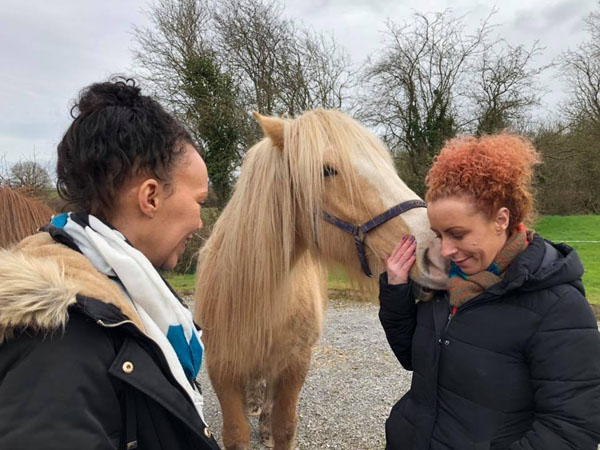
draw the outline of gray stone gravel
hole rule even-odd
[[[379,307],[375,304],[354,301],[342,298],[331,298],[329,304],[322,337],[313,350],[311,368],[301,395],[298,408],[299,422],[296,443],[296,450],[338,449],[343,450],[370,450],[383,449],[385,445],[384,427],[385,421],[392,406],[410,387],[411,373],[401,367],[389,347],[377,316]],[[219,405],[205,370],[200,375],[205,401],[204,414],[208,423],[220,442],[221,420]],[[252,449],[263,449],[259,439],[257,418],[251,418],[252,435]]]
[[[368,303],[336,299],[332,299],[329,304],[322,337],[314,349],[311,368],[300,398],[298,410],[299,420],[296,443],[297,450],[334,449],[371,450],[385,448],[384,430],[385,421],[392,406],[410,387],[411,373],[402,369],[389,347],[377,316],[378,306]],[[218,438],[221,433],[221,417],[218,403],[204,369],[200,377],[205,397],[205,418]],[[253,432],[252,449],[263,449],[259,439],[257,418],[251,418],[250,422]]]

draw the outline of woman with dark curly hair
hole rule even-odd
[[[600,437],[600,338],[595,317],[585,298],[581,280],[583,268],[575,251],[564,244],[553,244],[525,226],[533,214],[531,181],[539,156],[528,140],[512,135],[502,135],[450,140],[435,160],[426,180],[429,221],[441,242],[442,255],[450,261],[448,291],[435,293],[428,301],[415,302],[408,271],[414,262],[415,242],[411,236],[404,237],[387,261],[387,270],[380,278],[380,319],[391,347],[403,367],[413,371],[412,388],[393,408],[386,424],[387,449],[447,450],[484,449],[537,450],[596,450]]]
[[[43,231],[20,242],[14,249],[0,251],[0,449],[215,449],[219,448],[202,418],[202,396],[196,381],[202,358],[201,331],[196,328],[190,312],[156,270],[173,268],[192,234],[201,227],[200,209],[208,190],[207,169],[188,132],[152,98],[143,95],[132,80],[118,79],[84,88],[72,113],[74,119],[58,146],[57,173],[59,194],[68,201],[73,212],[56,215]]]

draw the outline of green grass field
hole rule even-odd
[[[166,279],[176,292],[177,291],[180,295],[191,295],[195,288],[195,278],[194,274],[179,274],[171,272],[166,272],[168,273],[163,273],[164,278]]]
[[[600,305],[600,216],[542,216],[533,227],[538,232],[545,238],[555,242],[564,242],[577,250],[585,268],[585,273],[583,279],[586,290],[588,301],[594,304]],[[177,291],[183,294],[188,294],[194,291],[194,275],[166,274],[166,278]],[[351,289],[351,285],[345,277],[339,271],[330,271],[328,280],[329,289],[344,290]],[[574,241],[599,241],[597,242],[572,242]]]
[[[177,292],[184,295],[188,295],[192,293],[195,288],[194,274],[179,274],[171,272],[163,274],[163,275]],[[330,289],[341,290],[347,290],[352,288],[346,277],[338,272],[330,272],[328,279],[328,285]]]
[[[533,228],[545,238],[555,242],[563,242],[575,249],[582,260],[585,270],[583,280],[586,290],[587,298],[590,303],[600,305],[600,215],[589,216],[544,216],[540,218]],[[576,242],[578,241],[597,241],[595,242]]]

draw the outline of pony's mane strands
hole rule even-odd
[[[7,187],[0,187],[0,219],[2,224],[0,227],[0,248],[9,246],[36,232],[39,227],[47,223],[54,213],[50,208],[38,201],[12,189]]]
[[[254,361],[264,358],[270,348],[272,336],[272,322],[285,317],[285,302],[275,302],[275,288],[282,289],[290,268],[294,239],[293,206],[290,192],[289,171],[284,166],[284,160],[267,138],[249,150],[244,162],[244,166],[231,199],[216,223],[210,237],[200,252],[197,273],[196,311],[202,327],[207,330],[208,345],[213,346],[210,354],[219,356],[219,367],[228,372],[239,373],[237,367],[248,367]],[[240,341],[257,343],[252,354],[248,354],[247,349],[234,345]]]
[[[323,237],[320,227],[324,184],[323,164],[329,164],[335,167],[350,197],[351,204],[362,203],[360,192],[356,192],[358,174],[353,163],[353,152],[362,152],[361,157],[389,171],[393,167],[390,156],[379,140],[355,121],[339,112],[317,109],[295,119],[284,119],[284,149],[277,149],[267,137],[251,148],[248,152],[231,199],[215,225],[212,233],[199,255],[196,285],[196,317],[207,332],[207,344],[211,349],[206,357],[213,358],[211,365],[225,374],[237,374],[252,370],[269,355],[275,328],[282,325],[287,316],[289,303],[287,298],[294,289],[294,277],[290,277],[292,264],[305,252],[311,252],[316,262],[320,242]]]

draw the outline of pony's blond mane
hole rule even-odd
[[[199,254],[196,287],[196,318],[207,333],[207,357],[212,360],[212,365],[227,373],[236,374],[255,369],[269,354],[276,331],[293,312],[290,298],[296,276],[290,276],[293,267],[300,258],[319,264],[319,241],[323,238],[320,227],[324,184],[323,165],[333,165],[351,197],[347,201],[366,208],[356,187],[358,175],[353,163],[353,155],[360,154],[360,159],[381,168],[385,174],[393,167],[389,153],[375,136],[351,118],[337,111],[317,109],[306,113],[298,119],[283,119],[283,149],[277,148],[268,137],[249,149],[231,199],[215,225],[211,235]]]

